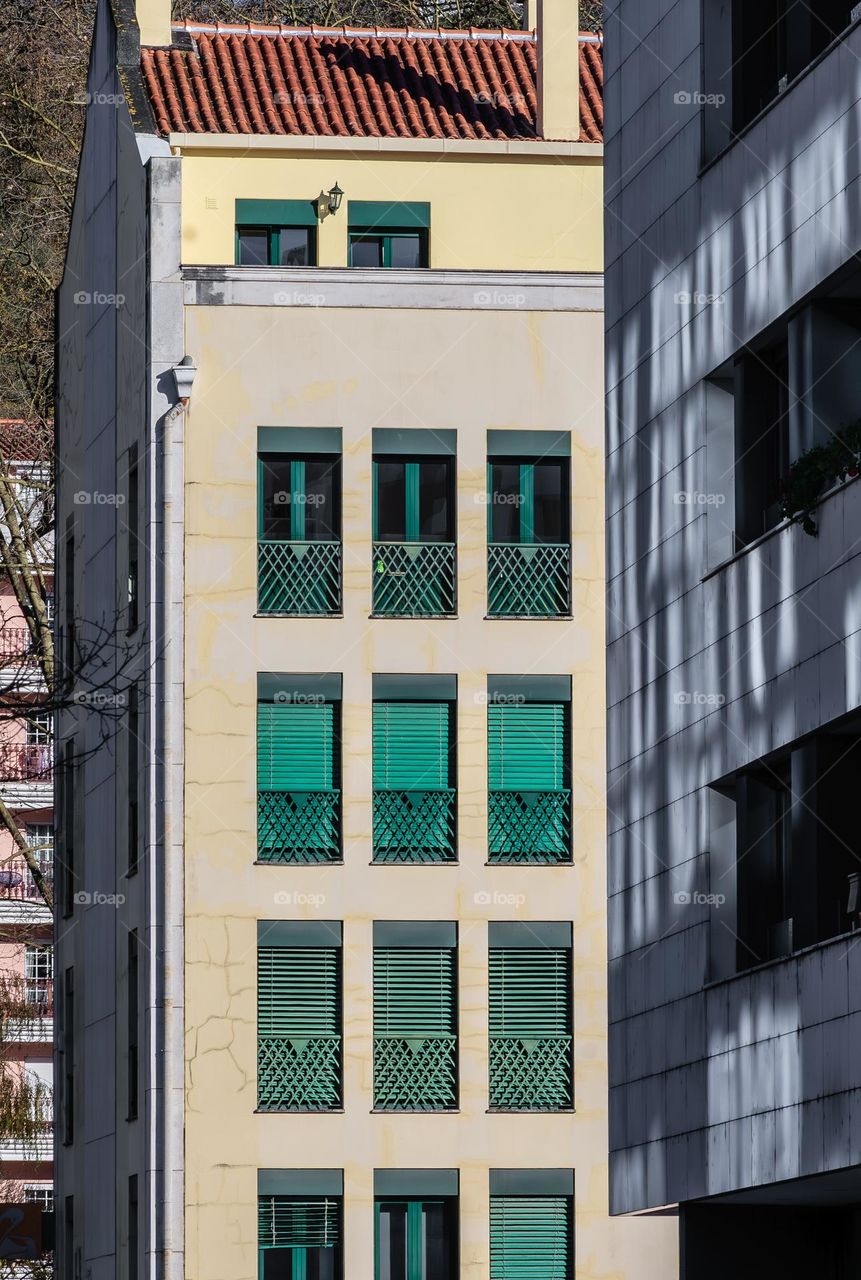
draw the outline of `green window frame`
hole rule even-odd
[[[329,862],[341,859],[340,702],[326,699],[322,693],[306,693],[288,686],[268,698],[257,701],[257,787],[258,821],[257,860],[263,862]]]
[[[258,1111],[316,1111],[341,1109],[342,988],[341,949],[330,926],[317,925],[321,938],[304,935],[302,923],[259,925],[257,963]]]
[[[380,507],[379,474],[381,465],[392,464],[403,467],[404,481],[403,533],[394,540],[410,543],[433,542],[449,542],[453,540],[454,530],[454,490],[455,476],[454,459],[445,455],[434,455],[425,457],[381,455],[373,457],[373,476],[372,511],[373,537],[375,541],[385,540],[380,533],[379,518]],[[442,536],[421,533],[422,468],[431,467],[445,467],[445,485],[444,500],[446,507],[445,522],[446,528]]]
[[[267,265],[281,266],[281,237],[283,232],[305,232],[307,262],[301,265],[315,266],[317,262],[317,234],[318,216],[315,202],[307,200],[238,199],[235,203],[235,263],[242,266],[241,251],[241,239],[243,235],[258,235],[267,237]]]
[[[567,1195],[490,1195],[490,1280],[571,1280],[573,1260],[573,1212],[572,1197]]]
[[[455,459],[449,452],[421,456],[384,453],[373,457],[372,483],[373,581],[373,612],[381,616],[419,617],[452,615],[456,610]],[[391,494],[384,496],[385,478],[381,479],[381,468],[393,468]]]
[[[494,453],[489,457],[487,467],[488,617],[565,617],[571,614],[571,537],[570,458],[560,453],[560,441],[550,433],[490,432],[490,436],[540,437],[537,446],[548,436],[548,454],[526,457]]]
[[[385,270],[397,264],[397,243],[408,238],[417,240],[419,256],[418,268],[426,268],[429,264],[430,205],[426,202],[387,202],[350,200],[348,206],[349,266],[355,266],[353,248],[355,242],[370,239],[379,242],[381,265]]]
[[[445,946],[433,943],[432,926],[405,923],[395,944],[377,943],[380,925],[376,927],[373,959],[374,1043],[374,1105],[376,1110],[399,1111],[453,1110],[457,1105],[457,942]],[[445,932],[454,935],[454,926],[445,926]]]
[[[490,861],[519,861],[533,863],[557,863],[571,860],[570,769],[570,701],[545,701],[518,693],[490,693],[488,700],[488,848]]]
[[[376,242],[379,246],[380,268],[387,269],[400,266],[397,260],[399,249],[409,240],[416,241],[418,261],[414,267],[400,269],[426,269],[429,265],[429,249],[428,234],[426,230],[405,228],[388,230],[384,232],[372,227],[361,227],[351,226],[349,230],[349,240],[350,266],[362,269],[360,264],[356,262],[356,246],[369,241]]]
[[[340,613],[342,605],[342,508],[340,434],[321,429],[265,429],[258,432],[260,448],[257,457],[258,610],[262,614],[281,614],[291,616],[326,616]],[[334,433],[338,439],[337,451],[326,447]],[[294,445],[307,443],[312,447],[299,450]],[[294,447],[285,446],[285,437],[292,439]]]
[[[512,1111],[555,1111],[573,1107],[573,990],[571,960],[570,926],[538,923],[491,924],[489,956],[489,1019],[490,1109]]]
[[[559,524],[564,535],[556,545],[570,544],[570,470],[569,459],[562,457],[525,459],[520,457],[508,458],[499,456],[489,459],[487,465],[487,531],[488,541],[493,541],[493,519],[495,507],[501,504],[503,498],[517,498],[512,504],[518,516],[518,536],[511,541],[520,544],[536,544],[536,470],[543,466],[558,467],[560,471]],[[494,467],[505,465],[519,468],[518,489],[515,495],[497,493],[494,480]]]
[[[456,854],[456,778],[455,745],[456,704],[453,700],[379,699],[375,696],[372,709],[373,737],[374,862],[436,862],[453,860]],[[402,678],[408,688],[409,677]]]
[[[341,1280],[343,1272],[342,1247],[342,1197],[329,1195],[277,1195],[258,1195],[258,1280]]]
[[[455,1197],[432,1197],[412,1198],[393,1196],[379,1197],[375,1197],[375,1280],[387,1280],[394,1275],[402,1276],[404,1280],[449,1280],[457,1274],[457,1202]],[[397,1240],[398,1257],[392,1257],[395,1242],[392,1238],[392,1228],[396,1214],[403,1232]],[[432,1215],[438,1218],[437,1231],[433,1230],[430,1221]],[[387,1237],[389,1257],[385,1257]],[[386,1226],[387,1216],[391,1225]]]

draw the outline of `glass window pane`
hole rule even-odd
[[[262,525],[261,532],[263,537],[289,539],[291,531],[291,461],[288,455],[268,454],[261,455],[262,507]]]
[[[379,1258],[379,1280],[407,1280],[407,1204],[381,1204],[379,1212],[379,1238],[378,1242]]]
[[[269,232],[263,228],[256,230],[239,231],[239,261],[241,265],[268,265],[269,251]]]
[[[263,1280],[293,1280],[293,1250],[289,1248],[268,1248],[262,1251],[263,1257]]]
[[[304,266],[311,265],[311,228],[299,228],[281,227],[280,232],[280,264],[288,266]]]
[[[351,266],[358,267],[378,268],[383,266],[383,238],[379,236],[351,235]]]
[[[337,1251],[334,1247],[326,1248],[313,1248],[306,1250],[306,1280],[335,1280],[339,1273],[336,1269]]]
[[[567,506],[564,490],[564,463],[557,461],[537,462],[534,467],[534,533],[536,542],[567,543],[568,539],[567,525],[567,512],[562,509]]]
[[[446,460],[436,461],[424,461],[419,464],[419,535],[422,540],[435,541],[452,541],[450,502],[449,464]]]
[[[337,507],[340,487],[338,483],[339,463],[335,456],[325,459],[307,459],[305,463],[305,540],[337,541],[340,535],[340,522]]]
[[[520,466],[516,463],[492,463],[491,468],[491,542],[510,543],[519,541],[520,533]]]
[[[445,1206],[441,1204],[424,1204],[422,1208],[422,1280],[449,1280],[449,1250],[447,1236]]]
[[[423,265],[422,258],[422,248],[420,235],[397,235],[391,237],[391,266],[398,268],[417,268]]]
[[[377,469],[377,528],[376,537],[380,540],[403,541],[405,537],[405,505],[406,501],[405,464],[401,461],[380,461],[375,464]]]

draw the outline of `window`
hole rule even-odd
[[[127,626],[129,632],[135,631],[138,623],[139,565],[139,484],[138,449],[136,444],[129,449],[128,478],[128,499],[126,515],[127,554],[128,560],[127,605]]]
[[[490,1107],[498,1110],[558,1110],[573,1106],[571,925],[562,923],[490,923],[489,932]]]
[[[457,1100],[456,924],[447,922],[376,922],[374,926],[373,988],[374,1012],[374,1105],[377,1110],[404,1111],[430,1111],[456,1108]]]
[[[138,1035],[139,1015],[139,959],[138,936],[136,929],[127,934],[127,1117],[129,1121],[137,1119],[138,1113],[139,1073]]]
[[[127,747],[127,769],[128,815],[127,838],[128,844],[127,855],[128,875],[133,875],[137,872],[139,864],[139,808],[140,762],[139,754],[140,738],[139,708],[140,704],[139,685],[135,682],[130,685],[128,691]]]
[[[258,1170],[258,1218],[259,1280],[341,1280],[343,1274],[342,1237],[343,1173],[339,1170]]]
[[[294,676],[269,674],[258,678],[257,731],[258,860],[265,862],[329,862],[341,859],[340,786],[340,710],[341,682],[339,676]]]
[[[488,681],[488,849],[490,862],[561,863],[571,859],[570,723],[570,678],[544,676],[540,677],[494,677]]]
[[[54,962],[53,947],[49,945],[25,945],[25,1002],[44,1015],[53,1011],[53,988]]]
[[[436,862],[454,859],[456,850],[456,773],[455,750],[456,676],[373,676],[373,758],[374,862]]]
[[[53,739],[53,717],[51,712],[46,710],[31,710],[27,712],[26,725],[26,739],[28,746],[41,746],[51,744]]]
[[[64,972],[61,1044],[62,1070],[62,1104],[61,1109],[63,1132],[63,1143],[68,1144],[74,1140],[74,1092],[75,1070],[75,1031],[74,970],[70,965]]]
[[[553,455],[570,452],[570,435],[547,432],[492,431],[488,433],[488,603],[489,616],[556,616],[570,613],[570,536],[569,457]],[[532,457],[503,452],[518,446],[537,450]]]
[[[75,768],[76,740],[73,736],[62,747],[62,766],[60,770],[60,807],[62,815],[62,827],[61,908],[64,916],[69,916],[73,910],[76,880],[75,867],[75,851],[77,812],[75,789]]]
[[[53,1190],[53,1185],[38,1185],[32,1184],[24,1186],[24,1199],[26,1203],[31,1203],[38,1204],[44,1212],[53,1212],[54,1205]]]
[[[53,881],[53,826],[49,823],[27,823],[25,831],[25,837],[33,857],[38,864],[42,874],[49,884]],[[27,891],[29,896],[38,896],[38,891],[32,872],[27,871]]]
[[[341,925],[327,922],[260,922],[258,926],[258,1109],[262,1111],[320,1111],[338,1109],[341,1103]]]
[[[785,337],[779,344],[741,356],[736,367],[736,521],[737,543],[742,546],[781,522],[780,503],[782,487],[789,468],[789,424],[788,349]]]
[[[74,1207],[74,1197],[68,1194],[64,1199],[63,1229],[62,1272],[64,1280],[76,1280],[75,1254]]]
[[[454,438],[451,432],[374,430],[373,475],[373,612],[385,616],[434,616],[454,613],[456,596],[454,470]],[[406,452],[411,444],[417,449],[434,448],[434,453]]]
[[[258,434],[259,444],[278,446],[258,453],[258,610],[262,614],[323,615],[341,612],[341,434],[339,430],[262,429]]]
[[[139,1270],[139,1209],[138,1174],[133,1174],[128,1177],[128,1276],[129,1280],[138,1280]]]
[[[361,268],[391,268],[414,269],[427,267],[430,208],[427,203],[415,202],[387,203],[383,202],[349,201],[348,208],[350,266]]]
[[[317,215],[315,202],[300,200],[243,200],[236,200],[236,261],[238,265],[300,267],[316,265],[317,245],[316,237]]]
[[[456,1200],[452,1198],[429,1198],[413,1199],[378,1197],[375,1202],[376,1224],[376,1280],[448,1280],[456,1274]]]
[[[65,573],[64,577],[65,597],[64,632],[64,652],[67,683],[74,677],[77,654],[75,587],[76,568],[75,561],[75,537],[71,517],[67,523],[67,531],[65,545]]]
[[[572,1273],[573,1253],[573,1175],[569,1170],[490,1170],[490,1280],[517,1280],[528,1275],[528,1280],[567,1280]]]

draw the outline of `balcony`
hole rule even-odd
[[[456,547],[454,543],[431,542],[374,542],[373,547],[373,614],[385,617],[426,617],[452,615],[456,607]]]
[[[322,1111],[339,1109],[341,1105],[341,1037],[332,1035],[307,1037],[291,1037],[261,1034],[258,1038],[258,1109],[262,1111]]]
[[[375,1037],[373,1051],[374,1081],[374,1108],[385,1111],[437,1111],[454,1109],[457,1103],[456,1068],[457,1037],[449,1033],[430,1036],[408,1037],[393,1035]]]
[[[0,745],[0,781],[31,782],[50,782],[53,775],[53,745],[49,743],[26,744],[22,743],[7,743]]]
[[[503,862],[545,864],[565,863],[571,861],[571,794],[569,790],[553,791],[491,791],[488,796],[488,850],[490,862]]]
[[[342,607],[342,554],[340,542],[269,540],[260,540],[258,544],[258,613],[266,615],[314,616],[330,616],[340,614]]]
[[[340,816],[340,791],[288,791],[261,789],[258,793],[258,860],[262,862],[283,863],[323,863],[337,861],[341,859]]]
[[[454,861],[456,848],[455,791],[451,788],[444,790],[420,791],[374,790],[373,860],[377,863],[434,863]]]
[[[558,617],[570,615],[571,605],[570,573],[571,567],[570,546],[566,544],[491,543],[488,547],[488,615],[492,617]]]
[[[493,1036],[490,1041],[490,1105],[492,1109],[526,1111],[552,1111],[570,1108],[573,1102],[572,1079],[572,1057],[573,1037],[559,1036],[530,1039],[514,1036]]]

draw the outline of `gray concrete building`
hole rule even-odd
[[[856,799],[861,728],[861,486],[854,482],[861,322],[859,131],[861,124],[861,11],[848,0],[810,6],[785,0],[610,0],[606,18],[606,90],[609,885],[611,1205],[614,1213],[679,1209],[683,1276],[850,1276],[861,1266],[861,939],[855,877],[861,868]],[[783,517],[788,507],[804,508],[808,485],[822,489],[804,527]]]

